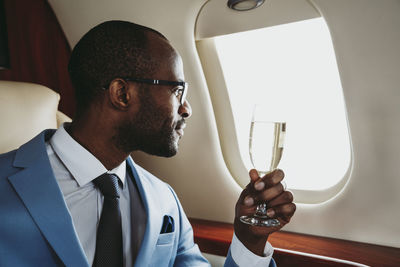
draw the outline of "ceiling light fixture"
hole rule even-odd
[[[228,4],[227,2],[228,7],[234,10],[239,11],[245,11],[253,9],[258,7],[265,2],[263,1],[265,0],[228,0]]]

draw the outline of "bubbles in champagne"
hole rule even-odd
[[[254,168],[258,170],[261,173],[266,173],[275,169],[276,169],[280,161],[283,151],[285,134],[286,130],[286,122],[273,122],[257,121],[253,121],[251,125],[249,141],[249,149],[251,162]]]

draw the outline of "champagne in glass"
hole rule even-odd
[[[249,150],[251,162],[253,166],[258,172],[260,177],[276,169],[282,156],[286,129],[286,123],[284,122],[269,121],[264,117],[266,116],[265,111],[261,113],[262,110],[256,106],[253,113],[253,118],[251,124],[249,142]],[[241,216],[240,220],[244,223],[252,225],[269,227],[278,226],[280,225],[279,220],[270,218],[266,215],[267,207],[267,203],[262,203],[257,206],[255,214],[251,216]]]

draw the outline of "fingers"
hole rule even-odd
[[[262,177],[263,178],[258,177],[258,174],[256,170],[252,169],[250,172],[250,176],[253,183],[254,181],[254,188],[259,191],[263,190],[263,189],[271,187],[277,184],[282,181],[284,177],[284,173],[282,170],[278,169],[274,170],[273,172],[269,173]],[[255,178],[257,174],[257,178],[255,180]]]
[[[252,168],[249,172],[249,177],[250,175],[251,181],[252,183],[256,182],[259,178],[259,176],[257,170],[253,169]]]
[[[253,199],[249,200],[249,195],[252,190],[251,189],[251,184],[253,183],[251,183],[246,186],[246,187],[241,193],[238,200],[238,203],[244,204],[248,206],[254,205],[252,204],[254,203]],[[249,202],[250,200],[251,202],[251,203]]]
[[[284,192],[284,188],[282,184],[280,183],[278,183],[278,184],[271,187],[260,192],[258,192],[254,195],[253,196],[254,200],[257,204],[259,202],[263,202],[267,201],[268,202],[273,199],[278,197],[279,196]]]
[[[288,223],[293,215],[296,209],[296,205],[293,203],[286,203],[286,204],[275,206],[272,208],[268,209],[267,214],[269,217],[273,218],[277,218],[285,223]]]
[[[257,202],[261,202],[267,200],[273,199],[282,192],[284,188],[280,182],[281,182],[284,177],[284,171],[277,169],[272,172],[267,174],[261,178],[259,177],[258,173],[255,169],[251,169],[249,174],[251,181],[249,185],[245,189],[242,193],[238,201],[248,207],[253,205]]]
[[[286,203],[290,203],[293,202],[293,194],[289,191],[284,191],[276,197],[269,201],[268,202],[268,206],[272,207],[281,205]]]
[[[267,215],[272,218],[276,218],[280,219],[283,223],[288,223],[293,215],[296,209],[296,205],[293,202],[293,194],[289,191],[284,191],[275,198],[268,202],[268,206],[270,207],[267,211]]]
[[[284,174],[282,170],[276,170],[261,177],[259,177],[258,172],[254,169],[249,172],[250,179],[251,181],[243,191],[236,205],[235,216],[235,221],[234,225],[235,229],[235,233],[242,233],[246,237],[250,236],[263,237],[267,236],[271,233],[279,230],[290,221],[296,210],[296,206],[293,202],[293,194],[287,190],[283,183]],[[267,203],[267,216],[278,219],[281,225],[274,227],[268,227],[250,226],[241,222],[240,217],[244,215],[248,216],[252,216],[256,213],[257,205],[261,203]]]

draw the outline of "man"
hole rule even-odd
[[[78,43],[72,53],[69,65],[70,76],[76,90],[77,112],[72,124],[65,124],[56,131],[46,130],[18,149],[0,156],[0,266],[164,266],[209,266],[194,243],[192,229],[174,192],[170,187],[134,163],[129,156],[132,151],[140,150],[153,155],[171,157],[177,153],[179,140],[192,111],[186,97],[187,85],[184,81],[182,59],[164,36],[154,30],[128,22],[111,21],[100,24],[88,32]],[[235,233],[225,266],[274,266],[271,247],[267,242],[268,235],[288,223],[295,210],[291,193],[284,190],[280,182],[283,178],[283,172],[278,170],[260,179],[254,169],[250,173],[251,182],[242,193],[236,205]],[[269,216],[279,219],[281,226],[272,228],[249,226],[238,221],[240,216],[254,214],[256,203],[269,200]]]

